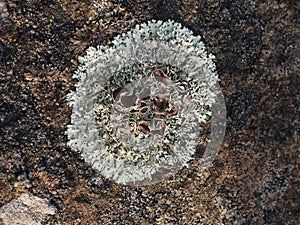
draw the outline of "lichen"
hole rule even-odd
[[[66,132],[72,149],[80,152],[84,159],[105,176],[123,184],[149,182],[163,179],[171,175],[184,166],[188,166],[195,152],[201,124],[208,122],[211,114],[210,109],[215,100],[214,88],[218,80],[212,55],[206,53],[204,45],[199,36],[194,36],[191,31],[172,21],[163,22],[154,20],[136,26],[135,28],[114,38],[111,46],[90,47],[85,56],[79,58],[81,65],[74,75],[78,82],[75,90],[68,95],[68,102],[73,108],[71,122]]]

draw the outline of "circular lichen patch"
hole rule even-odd
[[[223,103],[220,99],[220,93],[217,82],[218,78],[216,73],[212,55],[206,53],[203,44],[198,36],[193,36],[191,31],[172,21],[150,21],[135,27],[130,31],[114,38],[112,47],[102,46],[89,48],[85,57],[80,58],[81,65],[74,76],[78,81],[75,92],[71,92],[68,96],[68,100],[73,109],[71,117],[71,123],[68,127],[67,134],[69,138],[69,144],[73,150],[79,151],[83,157],[87,161],[105,177],[114,179],[117,183],[130,184],[134,183],[143,184],[160,181],[172,175],[184,166],[188,166],[196,151],[200,133],[203,129],[204,125],[211,122],[214,106],[218,106],[215,112],[219,112]],[[200,161],[201,166],[206,166],[207,162],[212,160],[214,146],[210,151],[207,158]],[[222,136],[222,131],[215,141],[219,143]]]

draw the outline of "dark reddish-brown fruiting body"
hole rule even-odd
[[[166,111],[165,115],[168,117],[172,117],[172,116],[177,114],[178,112],[178,111],[177,107],[173,106],[172,106],[171,110]]]
[[[121,101],[124,107],[127,108],[128,108],[135,105],[137,98],[135,95],[130,95],[132,96],[123,96],[121,97]]]
[[[121,93],[126,92],[124,91],[128,91],[124,88],[118,88],[114,90],[113,89],[112,96],[115,101],[118,101],[120,97]]]
[[[148,111],[148,107],[146,106],[142,108],[141,108],[140,112],[142,113],[146,113]]]
[[[157,96],[153,102],[153,110],[155,114],[160,115],[164,115],[165,111],[168,106],[168,100],[166,100],[164,96]]]
[[[142,133],[146,134],[150,133],[150,129],[147,122],[143,121],[141,121],[138,126],[138,128]]]
[[[167,76],[166,76],[165,72],[166,74],[166,69],[164,68],[160,69],[158,69],[153,72],[153,74],[155,78],[158,82],[161,82],[165,84],[166,85],[170,85],[171,83],[171,81],[169,77]]]
[[[142,92],[140,93],[139,98],[142,100],[148,100],[150,97],[151,93],[149,88],[144,88]]]

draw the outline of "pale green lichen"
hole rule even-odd
[[[66,132],[69,138],[69,144],[73,150],[79,151],[85,160],[90,163],[106,177],[125,184],[139,182],[148,182],[152,179],[162,179],[172,174],[183,166],[187,166],[196,150],[198,133],[202,123],[207,122],[211,113],[210,108],[215,100],[214,88],[218,79],[213,61],[213,56],[206,53],[203,43],[198,36],[194,36],[191,31],[172,21],[150,21],[135,27],[130,31],[114,38],[112,47],[104,46],[90,47],[85,57],[79,57],[81,64],[74,76],[78,81],[75,92],[71,92],[68,96],[68,100],[73,109],[71,117],[71,123]]]

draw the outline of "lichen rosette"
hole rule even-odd
[[[172,175],[184,166],[188,166],[195,153],[201,124],[207,123],[211,114],[211,107],[215,100],[215,86],[218,80],[212,55],[206,53],[204,45],[199,36],[194,36],[191,31],[172,21],[163,22],[154,20],[136,26],[135,28],[114,38],[111,46],[90,47],[85,56],[79,58],[81,65],[73,76],[78,80],[75,90],[68,95],[68,101],[73,108],[71,123],[66,131],[71,148],[80,152],[84,159],[88,162],[104,176],[112,179],[119,183],[128,184],[135,183],[144,184],[156,181],[160,181]]]

